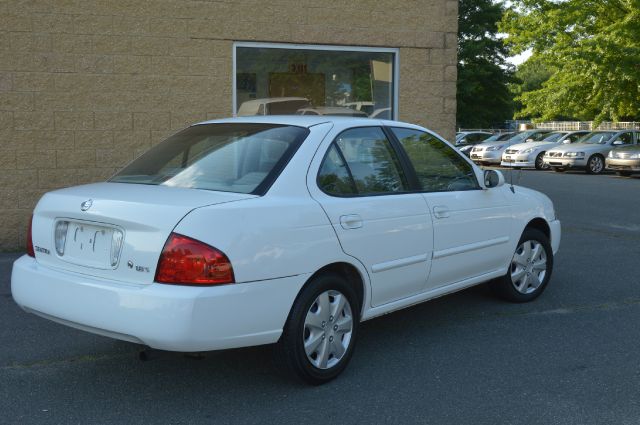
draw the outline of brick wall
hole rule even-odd
[[[0,0],[0,251],[22,248],[27,221],[39,197],[50,189],[102,180],[163,137],[198,120],[229,116],[232,112],[232,41],[251,41],[400,47],[400,119],[425,125],[449,138],[453,137],[455,118],[457,0],[354,0],[350,1],[238,0],[233,2],[174,0]]]

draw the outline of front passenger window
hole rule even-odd
[[[392,128],[393,132],[401,143],[414,168],[422,189],[429,192],[452,191],[459,191],[480,189],[473,167],[448,145],[431,134],[416,130],[401,128]]]

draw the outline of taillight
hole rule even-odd
[[[165,244],[159,260],[156,272],[155,281],[161,283],[187,285],[212,285],[234,283],[234,276],[231,263],[224,253],[200,241],[176,233],[172,233]]]
[[[27,255],[28,255],[35,258],[35,254],[34,247],[32,239],[32,229],[33,215],[32,215],[29,220],[27,234],[26,247]]]

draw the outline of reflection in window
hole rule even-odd
[[[387,51],[363,51],[335,50],[278,48],[257,46],[236,46],[236,85],[235,90],[237,115],[277,115],[290,114],[319,115],[340,115],[385,118],[393,118],[393,103],[394,53]]]
[[[352,178],[342,158],[335,145],[336,144],[332,144],[322,164],[318,177],[318,184],[321,189],[327,193],[333,195],[352,195],[356,193],[356,188]]]
[[[396,193],[407,190],[407,184],[395,153],[386,137],[379,127],[369,127],[365,128],[357,128],[345,131],[335,141],[346,161],[358,193],[363,195],[370,194]]]
[[[466,161],[452,148],[445,143],[430,134],[416,130],[400,128],[392,128],[393,132],[400,141],[414,168],[423,191],[456,191],[480,189],[472,166]]]
[[[111,182],[170,186],[242,193],[252,193],[278,171],[278,165],[290,157],[304,137],[308,134],[308,130],[299,127],[263,124],[246,124],[212,124],[192,126],[157,145],[130,164],[112,178]]]

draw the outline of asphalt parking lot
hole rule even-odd
[[[525,305],[508,304],[494,298],[484,285],[364,323],[354,357],[343,376],[323,387],[308,387],[281,377],[272,366],[269,346],[209,353],[201,360],[174,353],[159,353],[152,361],[138,361],[138,346],[73,330],[22,312],[12,300],[9,286],[11,263],[18,255],[0,254],[0,424],[47,423],[163,423],[180,424],[203,423],[325,423],[544,424],[639,424],[640,416],[640,177],[622,179],[614,175],[590,176],[580,172],[562,173],[526,171],[513,173],[513,181],[550,195],[563,222],[563,239],[549,287],[539,300]]]

